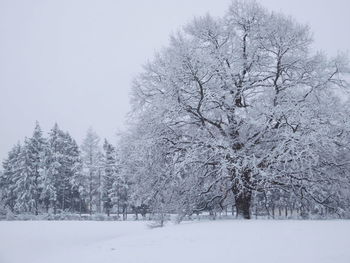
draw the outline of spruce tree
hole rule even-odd
[[[29,170],[31,180],[32,182],[31,187],[32,191],[31,195],[34,202],[34,206],[35,214],[37,215],[39,211],[39,207],[40,197],[42,189],[42,185],[40,173],[43,168],[44,163],[44,159],[45,149],[46,142],[43,136],[42,131],[38,122],[37,121],[34,129],[33,136],[29,139],[25,145],[25,152],[27,155],[25,160],[27,161],[25,165],[29,166],[25,168]]]
[[[95,211],[102,212],[102,188],[101,190],[102,182],[102,175],[101,166],[102,156],[99,143],[100,140],[98,136],[93,130],[92,128],[89,128],[86,135],[81,147],[83,164],[83,172],[82,176],[87,180],[82,180],[84,185],[86,200],[90,214]]]
[[[104,159],[103,166],[104,170],[103,177],[103,205],[104,209],[108,216],[110,215],[110,210],[112,209],[113,205],[112,199],[114,195],[113,189],[113,185],[116,180],[117,182],[117,175],[118,177],[117,168],[116,154],[115,147],[111,144],[105,139],[103,147],[104,151]]]
[[[15,183],[14,179],[18,170],[19,163],[21,150],[21,146],[19,142],[8,152],[8,157],[4,160],[3,165],[3,171],[0,178],[0,187],[1,191],[0,195],[2,204],[13,212],[14,212],[15,205],[17,197],[15,190]]]
[[[25,138],[24,145],[21,150],[15,172],[13,177],[14,185],[14,191],[16,195],[15,208],[16,212],[22,212],[37,213],[37,203],[36,201],[38,186],[36,183],[37,179],[31,166],[30,140],[29,138]]]
[[[54,214],[61,207],[60,203],[62,203],[61,194],[61,185],[62,180],[63,160],[62,150],[64,141],[63,140],[63,132],[61,131],[56,123],[49,133],[48,146],[47,144],[45,163],[45,167],[44,171],[42,175],[44,177],[42,197],[47,209],[50,207],[54,210]]]
[[[80,176],[82,171],[82,163],[79,148],[75,140],[71,137],[68,132],[64,134],[65,139],[64,150],[63,155],[64,153],[64,177],[62,189],[64,189],[64,204],[65,202],[64,208],[68,208],[74,211],[82,211],[83,207],[82,199],[80,196],[79,190],[73,185],[75,177]]]

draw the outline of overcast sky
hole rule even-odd
[[[39,121],[45,133],[57,122],[62,129],[70,132],[80,143],[88,127],[92,126],[102,138],[106,137],[115,143],[115,132],[123,128],[125,116],[129,109],[129,93],[131,80],[141,69],[142,64],[152,57],[155,51],[166,45],[170,34],[189,21],[195,16],[203,15],[208,12],[214,16],[222,16],[230,5],[230,0],[105,0],[55,0],[0,0],[0,161],[4,158],[13,144],[27,136],[31,136],[35,121]],[[314,32],[315,46],[334,56],[338,50],[350,50],[350,0],[258,0],[268,8],[294,16],[300,22],[309,24]]]

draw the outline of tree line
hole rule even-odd
[[[25,139],[23,144],[18,143],[11,150],[3,163],[3,170],[0,177],[1,201],[3,205],[15,213],[31,213],[36,215],[43,213],[74,212],[79,213],[105,213],[109,215],[113,206],[117,206],[117,212],[126,215],[127,189],[127,183],[118,172],[117,152],[114,146],[105,139],[101,148],[99,136],[90,128],[80,148],[68,132],[62,131],[56,123],[50,131],[48,137],[44,137],[40,124],[36,123],[32,137]]]
[[[255,2],[234,1],[223,18],[214,18],[209,15],[195,19],[171,37],[169,45],[156,55],[133,82],[128,128],[121,136],[116,147],[106,141],[100,150],[98,136],[90,129],[80,148],[68,133],[61,131],[56,124],[45,139],[37,123],[32,137],[25,140],[23,145],[15,145],[4,162],[0,183],[2,203],[13,211],[37,213],[44,211],[71,211],[83,213],[121,212],[150,213],[163,220],[169,212],[177,214],[179,219],[204,212],[214,213],[228,211],[247,219],[254,215],[302,216],[316,215],[322,217],[337,216],[350,217],[350,111],[346,98],[350,85],[346,81],[350,71],[346,56],[341,54],[331,59],[313,48],[312,34],[309,28],[282,14],[271,12]]]

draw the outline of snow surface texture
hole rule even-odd
[[[249,262],[270,263],[277,262],[310,263],[315,262],[350,263],[350,221],[246,221],[234,220],[230,221],[193,222],[176,225],[169,224],[163,228],[149,229],[146,222],[84,222],[72,221],[56,222],[44,221],[0,222],[0,263],[6,263],[132,263],[151,263],[222,262],[233,262],[242,263]]]

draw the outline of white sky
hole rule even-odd
[[[152,57],[155,51],[167,44],[170,34],[189,21],[195,16],[203,15],[208,12],[214,16],[222,16],[230,5],[230,0],[95,0],[0,0],[0,161],[4,158],[13,144],[27,136],[31,136],[35,121],[38,120],[46,133],[56,121],[61,128],[70,132],[80,143],[88,127],[92,125],[101,138],[107,137],[114,143],[116,131],[122,129],[126,114],[129,109],[129,91],[132,78],[140,72],[142,64]],[[350,50],[350,0],[257,0],[268,8],[291,15],[301,22],[309,24],[314,32],[315,46],[334,56],[338,50]]]

